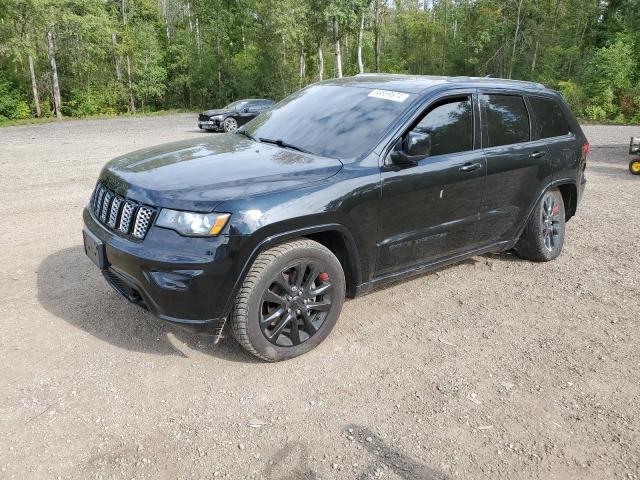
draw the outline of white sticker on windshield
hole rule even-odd
[[[400,92],[385,90],[376,89],[372,91],[367,95],[370,97],[378,98],[392,101],[397,102],[404,102],[409,96],[409,94]]]

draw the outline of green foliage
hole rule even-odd
[[[31,54],[43,117],[52,115],[52,71],[46,40],[47,32],[52,32],[64,115],[83,116],[176,108],[212,108],[242,97],[268,97],[279,99],[320,78],[319,48],[323,55],[323,78],[336,75],[333,28],[335,18],[342,52],[342,69],[345,75],[358,73],[357,48],[361,18],[364,22],[362,53],[366,72],[376,69],[376,37],[380,39],[380,65],[382,71],[415,74],[491,76],[540,81],[561,91],[576,113],[595,121],[640,122],[640,0],[583,1],[579,0],[328,0],[67,0],[2,0],[0,4],[0,119],[36,115],[28,59]]]
[[[31,109],[20,92],[11,85],[8,81],[4,80],[0,76],[0,121],[7,120],[14,120],[28,118],[31,114]]]
[[[582,75],[582,82],[584,93],[588,99],[586,108],[587,116],[593,120],[602,120],[606,118],[611,118],[618,121],[624,121],[624,115],[621,110],[621,97],[630,90],[637,65],[634,56],[633,45],[629,37],[619,37],[611,44],[595,50],[592,56],[585,64]]]

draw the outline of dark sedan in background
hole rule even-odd
[[[213,110],[209,110],[199,114],[198,121],[199,129],[218,131],[232,132],[236,131],[238,127],[246,123],[257,116],[262,112],[271,108],[276,103],[272,100],[264,99],[247,99],[235,101],[221,109]]]

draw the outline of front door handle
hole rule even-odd
[[[481,168],[481,164],[479,163],[467,163],[460,167],[460,171],[465,172],[471,172],[477,170]]]
[[[532,153],[528,156],[532,159],[538,159],[544,157],[546,154],[546,152],[542,151],[536,151]]]

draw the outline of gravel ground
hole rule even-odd
[[[638,333],[640,322],[640,178],[628,174],[627,142],[640,128],[593,126],[584,128],[592,145],[587,191],[577,217],[568,224],[565,249],[559,260],[546,264],[531,264],[507,254],[484,256],[348,301],[333,334],[314,352],[279,365],[254,362],[230,337],[217,344],[161,325],[149,315],[122,300],[109,288],[81,248],[81,214],[102,165],[112,156],[162,142],[205,135],[196,129],[193,114],[150,118],[83,121],[0,129],[0,275],[2,327],[0,344],[0,478],[141,479],[145,478],[388,479],[640,479],[640,364]]]

